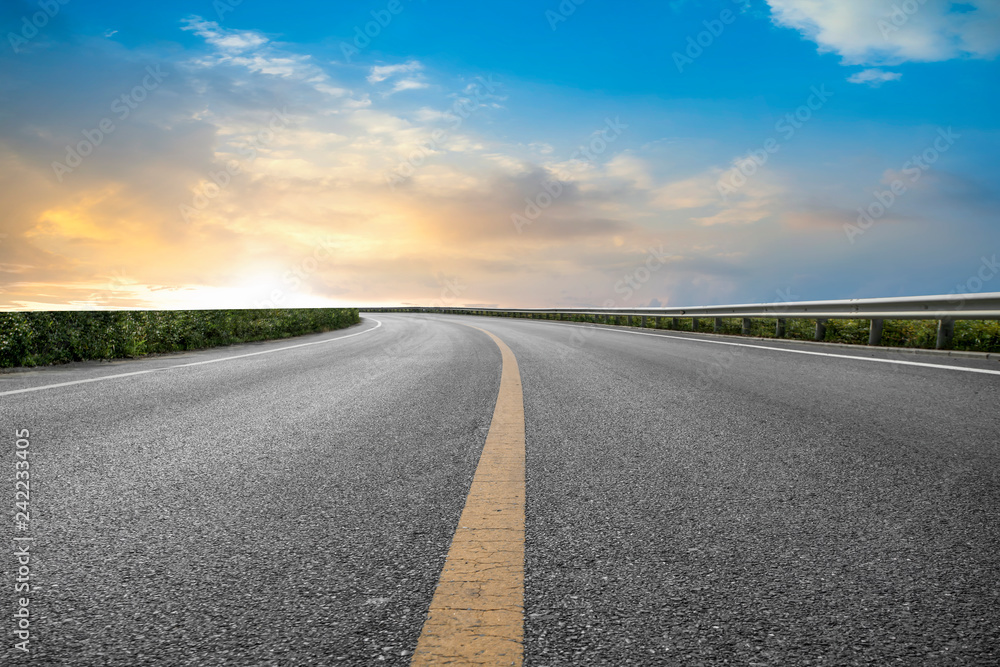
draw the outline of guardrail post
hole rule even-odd
[[[879,345],[881,341],[883,328],[883,319],[871,319],[870,330],[868,345],[873,346]]]
[[[647,316],[641,316],[640,319],[640,327],[642,328],[646,328],[647,326]]]
[[[693,332],[697,332],[699,328],[699,319],[697,318],[692,318],[692,330]]]
[[[955,320],[951,319],[941,319],[938,323],[936,345],[936,349],[946,349],[950,348],[954,334],[954,330]]]
[[[816,341],[821,341],[825,340],[826,332],[826,319],[817,319],[816,321],[814,339]]]
[[[777,318],[776,323],[775,336],[778,338],[782,338],[785,336],[786,328],[786,320],[782,318]]]
[[[742,320],[742,335],[751,335],[751,318],[744,317]]]
[[[716,317],[713,324],[713,332],[718,333],[722,330],[723,326],[722,318]]]
[[[675,317],[671,317],[671,329],[675,330],[679,329],[679,318]]]

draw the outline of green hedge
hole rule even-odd
[[[0,367],[36,366],[84,360],[124,358],[148,354],[198,349],[244,342],[276,339],[343,328],[361,322],[357,309],[303,309],[292,309],[141,311],[48,311],[0,313]]]
[[[881,346],[906,347],[933,349],[936,343],[937,331],[937,321],[925,320],[884,320]],[[950,349],[971,351],[1000,352],[1000,321],[990,320],[960,320],[955,322],[955,329]],[[825,341],[866,345],[869,337],[870,319],[829,319],[827,323]],[[813,340],[816,320],[791,318],[786,320],[784,337],[788,339]],[[752,318],[750,336],[775,338],[777,320],[773,318]],[[742,318],[722,318],[722,328],[719,333],[738,335],[742,334]],[[712,332],[714,328],[714,317],[699,318],[698,332]],[[678,331],[692,331],[691,318],[679,318]],[[671,318],[664,318],[661,327],[671,329]],[[650,317],[647,322],[648,327],[654,327],[654,318]]]

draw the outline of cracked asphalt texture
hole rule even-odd
[[[14,428],[29,428],[32,454],[32,654],[14,652],[9,614],[2,664],[101,665],[408,664],[487,433],[500,378],[500,352],[488,337],[455,321],[485,327],[505,341],[518,359],[524,390],[527,455],[525,665],[995,665],[1000,659],[1000,376],[704,344],[673,335],[641,336],[604,328],[496,318],[376,314],[352,329],[294,339],[114,363],[88,363],[0,375],[0,392],[221,357],[354,333],[384,322],[378,330],[346,340],[218,363],[1,397],[6,488],[13,490]],[[1000,370],[998,362],[906,354],[907,360]],[[3,557],[5,588],[12,591],[14,560]],[[890,353],[821,349],[834,355]],[[793,343],[769,342],[770,346],[817,350]]]

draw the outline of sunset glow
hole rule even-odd
[[[679,305],[968,292],[967,280],[1000,249],[1000,108],[1000,9],[994,2],[920,2],[918,12],[892,17],[892,2],[777,0],[611,4],[595,2],[443,3],[299,3],[293,9],[251,2],[66,3],[28,38],[36,2],[6,3],[0,59],[0,307],[7,309],[430,305],[575,306]],[[657,268],[633,287],[621,288],[653,256]]]

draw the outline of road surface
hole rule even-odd
[[[439,584],[494,417],[504,364],[495,334],[516,359],[523,401],[523,626],[525,665],[989,665],[1000,660],[1000,362],[815,346],[511,319],[410,314],[373,314],[351,329],[293,339],[112,363],[86,363],[0,375],[0,412],[8,516],[15,516],[16,429],[29,431],[30,525],[10,528],[3,563],[7,610],[0,663],[49,665],[410,664]],[[30,535],[30,653],[17,650],[17,547]]]

